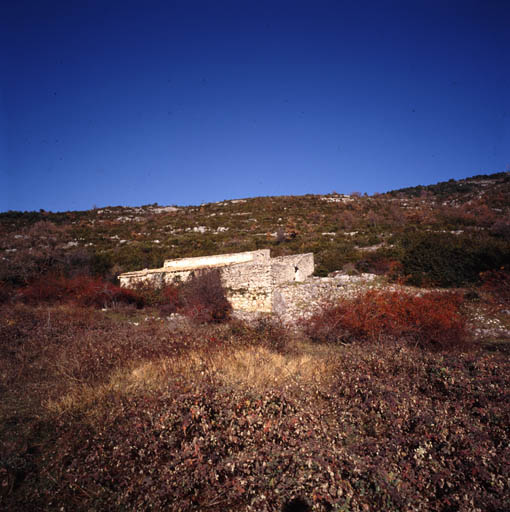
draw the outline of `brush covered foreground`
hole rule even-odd
[[[268,320],[249,325],[238,320],[209,324],[157,319],[157,310],[137,310],[131,305],[104,312],[71,304],[44,305],[17,304],[4,305],[0,313],[1,415],[1,508],[12,510],[213,510],[279,511],[300,500],[316,510],[496,511],[509,509],[510,365],[507,355],[497,351],[490,353],[472,344],[432,347],[381,335],[343,345],[341,337],[325,343]]]

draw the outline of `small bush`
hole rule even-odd
[[[162,314],[167,315],[177,312],[181,312],[199,323],[222,322],[229,318],[231,306],[226,298],[218,271],[199,272],[182,286],[168,285],[162,288],[140,285],[133,290],[117,286],[99,277],[79,276],[68,278],[60,275],[48,274],[35,279],[28,285],[20,289],[18,295],[23,303],[34,305],[43,304],[56,304],[71,303],[82,306],[99,308],[106,307],[111,307],[122,304],[131,304],[141,308],[145,306],[159,306]],[[4,294],[1,287],[0,295]]]
[[[276,232],[276,243],[279,244],[280,244],[286,241],[286,237],[284,229],[281,227],[279,227]]]
[[[375,252],[376,253],[370,253],[356,263],[356,269],[362,272],[366,272],[375,274],[380,275],[388,275],[391,271],[396,262],[394,259],[390,259],[379,253]]]
[[[254,340],[257,344],[265,347],[270,350],[280,353],[288,353],[291,336],[290,338],[289,328],[284,325],[281,321],[267,318],[262,318],[253,326],[254,336],[253,335]]]
[[[177,312],[182,305],[180,294],[180,288],[176,285],[166,285],[162,290],[162,303],[160,309],[161,314],[166,315],[172,314]]]
[[[334,245],[313,247],[313,251],[317,253],[316,261],[315,276],[324,277],[333,271],[340,270],[345,264],[355,262],[358,256],[356,252],[351,245],[344,243],[335,243]]]
[[[183,284],[181,292],[182,304],[182,312],[197,323],[202,323],[223,322],[229,319],[232,308],[226,297],[221,281],[220,275],[218,270],[204,270],[196,273],[187,281]]]
[[[490,293],[494,301],[504,306],[510,306],[510,271],[503,268],[502,269],[483,273],[481,274],[482,284],[482,289]]]
[[[66,280],[66,286],[70,300],[80,305],[86,306],[103,307],[109,307],[121,304],[135,304],[139,307],[144,307],[143,299],[132,290],[120,287],[112,284],[99,278],[93,278],[86,276],[82,276]]]
[[[132,288],[135,292],[137,296],[141,297],[145,306],[154,306],[163,308],[168,314],[176,312],[180,305],[179,288],[176,284],[169,284],[162,286],[155,286],[150,283],[138,283]]]
[[[442,349],[458,347],[465,343],[466,337],[460,312],[462,300],[458,295],[451,294],[429,293],[423,296],[416,296],[399,292],[386,292],[371,290],[353,299],[343,299],[333,305],[327,306],[313,317],[307,324],[305,330],[312,340],[318,342],[339,342],[368,341],[375,342],[389,340],[402,341],[425,348]]]

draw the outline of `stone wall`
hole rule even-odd
[[[133,287],[139,284],[149,284],[157,287],[162,286],[165,282],[164,277],[164,272],[160,271],[163,269],[145,269],[141,271],[130,272],[119,275],[120,286],[128,288]]]
[[[247,264],[233,265],[220,269],[220,273],[223,285],[227,291],[227,295],[234,309],[238,309],[246,311],[252,311],[271,312],[273,286],[271,266],[266,263],[253,263]]]
[[[161,269],[145,269],[141,271],[124,273],[119,276],[120,284],[125,287],[135,286],[140,283],[161,286],[175,282],[185,282],[194,271],[210,268],[217,268],[227,295],[234,309],[245,311],[271,312],[273,308],[273,294],[275,287],[284,283],[304,281],[314,271],[313,253],[270,258],[270,250],[263,250],[240,253],[193,258],[183,258],[175,260],[167,260]]]
[[[270,260],[270,250],[268,249],[254,251],[198,257],[174,259],[175,260],[166,260],[164,263],[164,268],[176,270],[183,269],[195,269],[229,265],[234,264],[252,262],[262,262]]]
[[[375,274],[362,274],[358,276],[339,275],[334,277],[308,277],[304,283],[283,283],[275,287],[272,296],[272,312],[278,315],[286,322],[292,322],[300,318],[306,318],[314,313],[325,303],[331,303],[340,297],[347,298],[353,298],[361,292],[370,288],[379,286]]]
[[[312,274],[314,270],[314,257],[313,253],[307,253],[305,254],[291,255],[272,258],[271,260],[273,279],[273,284],[276,285],[288,282],[302,282]]]

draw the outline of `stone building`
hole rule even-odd
[[[124,273],[119,276],[121,287],[133,287],[140,283],[148,283],[155,286],[161,286],[175,282],[182,282],[186,280],[195,272],[202,270],[215,268],[219,270],[222,282],[233,308],[237,310],[246,311],[272,312],[276,308],[279,298],[279,294],[275,293],[279,286],[295,282],[302,282],[314,272],[314,257],[312,253],[283,256],[271,258],[269,249],[255,251],[207,256],[166,260],[162,268],[154,269],[146,269],[139,271]]]

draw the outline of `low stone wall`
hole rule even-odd
[[[239,253],[233,253],[217,255],[199,257],[183,258],[164,261],[164,268],[175,270],[195,268],[193,269],[212,267],[252,262],[262,262],[270,260],[270,249],[262,249],[264,250],[251,251]]]
[[[354,297],[362,291],[374,286],[378,286],[376,276],[372,274],[362,274],[358,276],[341,275],[334,277],[309,277],[304,283],[285,283],[275,287],[272,297],[272,312],[280,316],[284,321],[292,322],[299,318],[306,318],[316,312],[322,304],[331,302],[340,297]]]
[[[269,249],[250,252],[173,260],[167,260],[161,269],[145,269],[141,271],[124,273],[119,276],[121,287],[132,287],[138,284],[149,284],[153,286],[162,286],[176,282],[185,282],[194,272],[210,268],[218,269],[226,294],[234,309],[246,311],[272,312],[274,300],[273,294],[276,286],[291,282],[302,282],[314,272],[314,259],[312,253],[271,258]]]
[[[262,263],[247,263],[219,267],[220,276],[228,298],[233,308],[248,311],[271,312],[273,286],[271,269],[270,265]],[[177,282],[186,282],[194,271],[190,270],[175,271],[165,268],[128,273],[120,276],[120,285],[124,287],[132,287],[138,284],[147,284],[155,287],[159,287]]]
[[[133,272],[124,273],[119,276],[119,280],[120,286],[128,288],[133,287],[140,284],[149,284],[158,287],[164,285],[164,273],[159,270],[161,269],[153,270],[145,269],[145,270]]]

